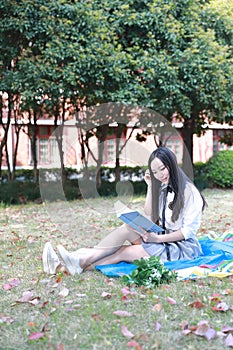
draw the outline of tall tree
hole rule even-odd
[[[0,98],[0,109],[1,107],[0,114],[0,124],[2,133],[0,141],[0,181],[2,178],[2,165],[3,155],[4,149],[7,150],[7,142],[9,129],[10,125],[11,113],[11,108],[8,109],[8,112],[5,116],[4,114],[6,99],[8,103],[11,99],[11,96],[8,95],[8,99],[4,96],[1,93]],[[11,104],[11,103],[8,104],[12,105]]]
[[[194,133],[200,133],[205,120],[228,121],[227,116],[232,117],[233,105],[231,94],[233,84],[232,63],[232,48],[229,44],[231,41],[232,15],[224,13],[225,19],[222,15],[222,7],[215,8],[215,2],[208,2],[193,0],[180,0],[175,2],[171,0],[146,0],[142,1],[118,1],[112,13],[117,24],[117,31],[121,45],[137,62],[138,69],[134,72],[147,94],[145,99],[141,94],[141,103],[156,110],[171,121],[174,114],[183,121],[183,139],[192,158],[192,139]],[[216,24],[221,15],[221,31]],[[208,23],[211,14],[215,19]],[[225,0],[225,7],[229,4]]]
[[[16,22],[16,14],[15,14],[12,6],[16,2],[5,1],[3,0],[0,4],[0,15],[1,19],[0,30],[0,93],[1,100],[0,107],[0,123],[1,127],[4,132],[4,135],[1,141],[0,148],[0,172],[2,167],[3,152],[5,153],[5,157],[8,168],[8,178],[11,179],[11,174],[10,163],[7,146],[8,134],[11,122],[11,119],[14,115],[14,102],[17,98],[17,92],[15,88],[15,77],[17,62],[26,41],[24,36],[21,32],[17,30]]]
[[[69,1],[35,0],[3,0],[0,5],[2,17],[0,41],[2,50],[1,81],[0,90],[21,95],[21,107],[30,115],[34,111],[34,129],[38,117],[46,113],[51,118],[64,122],[64,116],[68,117],[76,110],[78,119],[80,109],[108,102],[120,102],[148,107],[158,112],[171,121],[174,114],[183,121],[183,137],[191,155],[193,132],[200,133],[205,119],[227,121],[232,117],[232,21],[232,0],[214,0],[210,1],[196,0],[137,0]],[[97,114],[90,130],[89,120],[85,122],[85,130],[96,132],[99,142],[103,142],[103,135],[98,128],[113,121],[111,116],[107,118]],[[139,122],[148,126],[149,119],[144,116]],[[119,112],[118,124],[124,123]],[[9,72],[14,75],[14,79],[8,80]],[[71,103],[74,107],[72,112],[68,107]],[[77,122],[84,125],[83,118]]]

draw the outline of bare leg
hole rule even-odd
[[[124,244],[127,241],[134,245],[138,245],[141,244],[141,239],[139,235],[128,225],[124,224],[119,227],[109,234],[103,239],[93,248],[82,248],[75,251],[70,254],[75,255],[79,255],[81,259],[81,257],[85,257],[86,261],[90,264],[107,256],[111,255],[120,249]],[[87,265],[87,263],[84,264]]]
[[[111,248],[116,250],[117,249],[122,246],[125,242],[126,241],[128,241],[132,243],[140,238],[140,235],[135,232],[129,225],[123,224],[110,233],[98,243],[95,247],[96,248]]]
[[[60,256],[68,272],[73,275],[76,273],[80,273],[94,263],[99,262],[105,264],[113,262],[126,261],[132,261],[143,256],[149,256],[142,247],[140,243],[141,243],[141,238],[129,225],[123,225],[112,232],[101,241],[98,245],[93,248],[80,249],[71,253],[67,252],[63,246],[57,246]],[[126,241],[129,241],[132,245],[123,246]]]
[[[129,262],[133,262],[135,259],[139,259],[143,257],[149,257],[149,255],[144,249],[141,245],[131,245],[127,246],[123,246],[114,253],[105,257],[101,259],[97,260],[94,259],[94,256],[87,258],[89,259],[83,258],[80,259],[81,266],[85,268],[87,266],[91,264],[95,266],[96,265],[114,264],[123,261]]]

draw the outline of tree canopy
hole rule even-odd
[[[232,122],[233,112],[232,92],[233,88],[233,67],[232,63],[233,39],[233,0],[179,0],[175,2],[171,0],[72,0],[32,0],[2,0],[0,6],[1,23],[0,27],[1,73],[0,91],[16,96],[20,96],[20,111],[35,112],[38,117],[46,113],[51,117],[71,114],[80,110],[84,104],[88,107],[107,102],[120,102],[148,107],[163,115],[170,121],[174,115],[183,121],[183,138],[191,154],[193,133],[201,134],[203,123],[208,119],[209,121]],[[145,128],[148,120],[144,120]]]

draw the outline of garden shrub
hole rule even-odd
[[[211,181],[212,185],[215,186],[223,188],[233,188],[233,151],[231,150],[226,150],[224,151],[220,151],[214,154],[212,158],[207,162],[206,167],[206,176],[209,181]]]
[[[35,183],[27,182],[29,181],[25,182],[11,181],[13,182],[6,182],[1,184],[0,187],[0,202],[6,204],[25,204],[30,201],[40,201],[40,194],[39,185],[38,187]]]
[[[194,177],[194,183],[199,190],[201,191],[206,188],[209,187],[209,183],[208,179],[206,175],[206,163],[200,162],[196,162],[198,163],[194,163],[193,167]]]
[[[89,168],[90,180],[82,179],[82,172],[75,169],[66,168],[66,179],[64,183],[64,193],[61,187],[61,173],[60,169],[44,169],[40,173],[40,185],[35,185],[33,177],[33,170],[16,170],[16,180],[11,182],[7,182],[7,172],[3,171],[2,182],[0,185],[0,202],[7,204],[17,204],[26,203],[30,201],[41,201],[40,187],[43,187],[43,200],[53,201],[64,200],[74,200],[84,198],[93,198],[100,196],[110,196],[139,195],[146,196],[147,185],[143,179],[144,172],[146,167],[121,167],[121,185],[116,189],[115,176],[115,168],[101,167],[101,172],[102,182],[100,188],[96,188],[96,168],[93,166]],[[193,167],[194,173],[194,182],[200,191],[208,187],[215,186],[226,188],[233,188],[233,151],[220,151],[213,156],[207,163],[196,162]],[[51,178],[50,174],[54,175]]]
[[[15,172],[15,181],[24,182],[33,182],[34,180],[34,173],[32,169],[17,169]],[[8,180],[8,171],[6,170],[1,170],[1,181],[3,182],[7,182]]]

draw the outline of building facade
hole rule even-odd
[[[233,128],[228,125],[220,124],[210,124],[205,130],[205,132],[201,137],[193,136],[193,162],[206,162],[212,157],[215,152],[227,149],[233,149],[233,146],[228,146],[220,141],[226,133],[233,133]],[[36,149],[38,165],[39,168],[54,167],[59,166],[59,156],[53,120],[42,119],[37,121]],[[135,129],[122,151],[120,155],[120,164],[131,166],[146,165],[148,156],[156,146],[153,135],[149,135],[144,142],[140,142],[136,140],[137,133],[140,133],[140,129]],[[72,120],[63,130],[63,145],[64,163],[66,167],[81,169],[83,165],[83,148],[80,144],[80,137],[79,132]],[[31,141],[28,135],[27,124],[19,131],[19,138],[16,168],[21,169],[28,169],[33,168],[32,146]],[[109,134],[104,142],[103,160],[103,164],[107,166],[115,166],[115,156],[116,138],[113,132]],[[179,131],[178,127],[176,131],[167,139],[166,144],[176,155],[180,162],[182,158],[183,150],[182,140]],[[11,168],[13,165],[13,157],[17,140],[14,120],[12,118],[9,128],[7,142],[8,157]],[[96,165],[94,158],[98,156],[98,145],[96,137],[91,137],[89,143],[91,153],[85,150],[86,159],[89,165]],[[130,126],[124,133],[120,140],[120,147],[123,146],[132,131]],[[6,168],[6,157],[3,151],[2,169]],[[3,136],[3,129],[0,125],[0,140]]]

